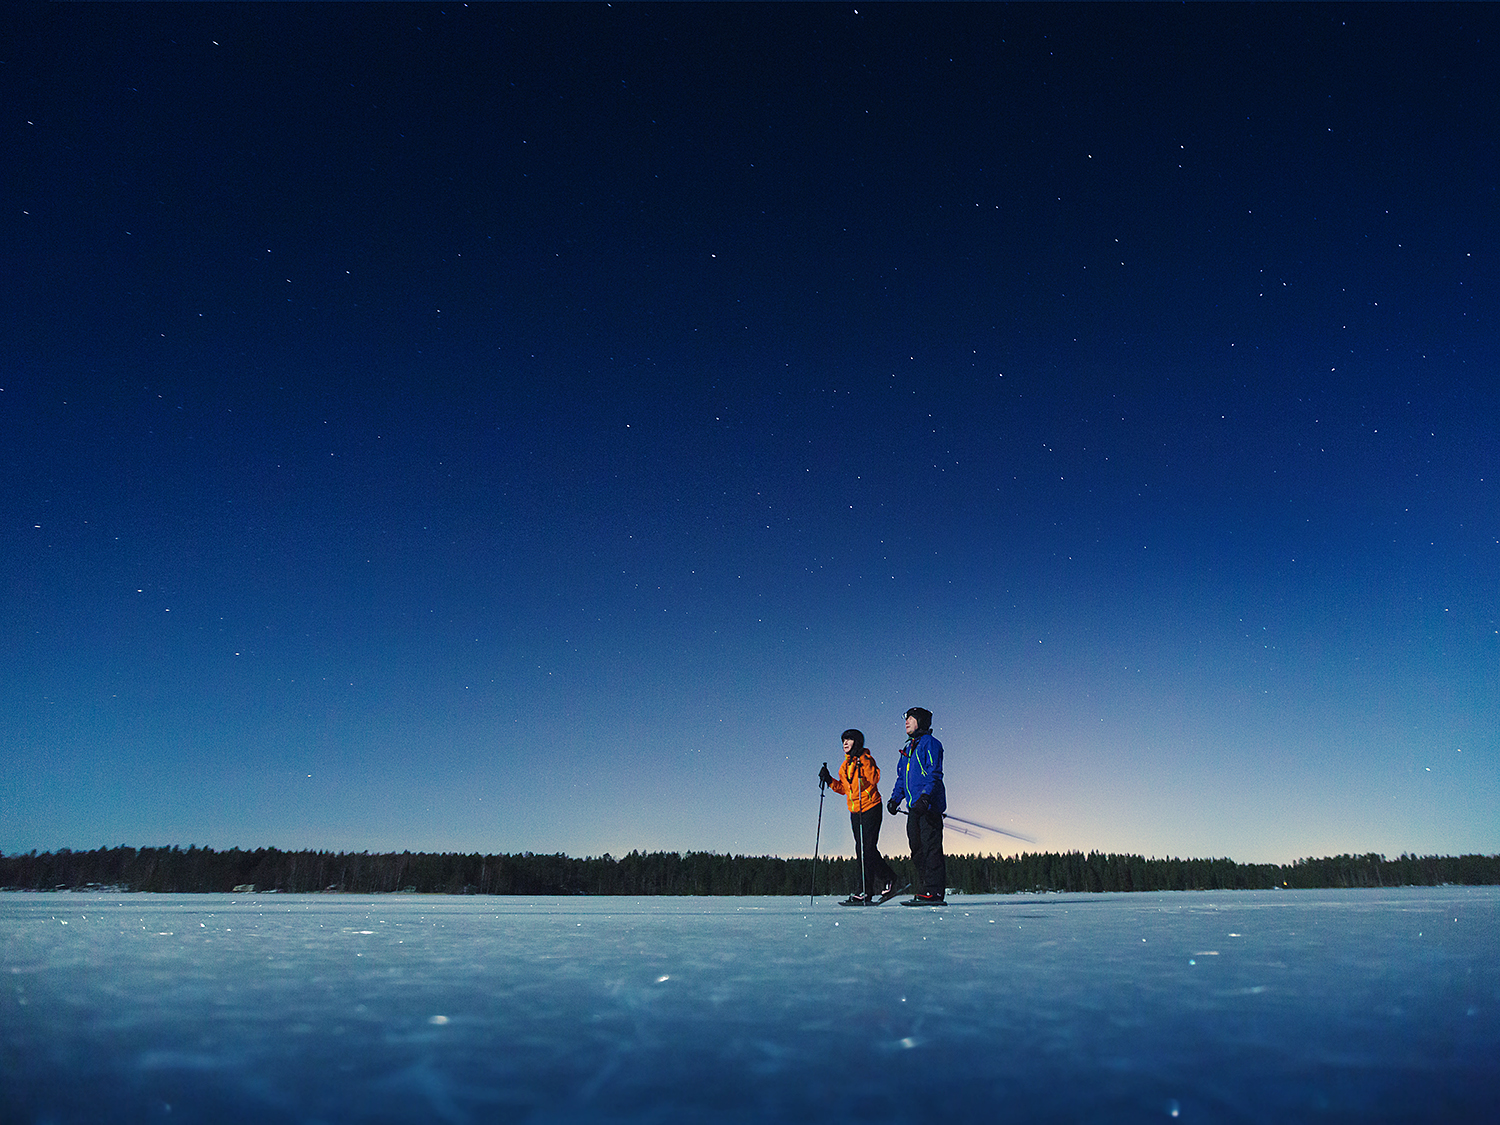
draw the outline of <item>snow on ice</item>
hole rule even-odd
[[[564,898],[74,894],[0,894],[0,1119],[9,1122],[263,1122],[1112,1121],[1489,1121],[1500,1087],[1500,887],[1378,890],[955,897],[941,909],[838,908],[830,898]]]

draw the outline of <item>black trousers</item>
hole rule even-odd
[[[855,840],[857,867],[863,874],[863,885],[854,889],[878,895],[887,883],[894,884],[895,874],[889,863],[882,857],[878,849],[878,842],[884,809],[879,804],[864,812],[850,814],[851,826]]]
[[[946,864],[942,841],[943,829],[943,817],[941,813],[930,810],[922,815],[908,813],[907,834],[920,892],[944,897],[946,890]]]

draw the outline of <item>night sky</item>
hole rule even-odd
[[[949,851],[1086,850],[1283,862],[1307,855],[1500,852],[1500,10],[1494,6],[272,5],[7,6],[0,41],[4,295],[0,327],[0,851],[157,845],[600,854],[645,850],[810,854],[817,829],[819,764],[837,762],[845,727],[862,728],[890,785],[909,705],[934,711],[953,813],[1037,838],[949,837]],[[841,797],[823,807],[821,850],[852,851]],[[885,850],[904,853],[904,822],[886,825]]]

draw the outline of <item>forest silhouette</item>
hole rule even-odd
[[[411,893],[521,895],[783,895],[842,894],[858,889],[859,874],[852,857],[791,858],[695,852],[631,852],[627,855],[574,858],[559,854],[368,853],[163,847],[120,847],[91,850],[0,855],[0,890],[96,890],[173,893]],[[1228,859],[1147,858],[1135,855],[1070,852],[1018,854],[1014,856],[950,855],[947,860],[950,889],[962,894],[1288,889],[1500,884],[1500,856],[1341,855],[1282,864],[1241,864]],[[912,880],[910,859],[889,857],[902,883]]]

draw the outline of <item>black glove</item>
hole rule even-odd
[[[924,794],[911,804],[910,810],[912,814],[919,816],[925,815],[929,810],[931,804],[929,795]]]
[[[892,796],[887,803],[887,807],[888,811],[891,815],[895,815],[899,811],[900,801],[898,797]]]
[[[819,778],[821,785],[828,786],[832,784],[833,778],[828,769],[825,762],[820,771]]]

